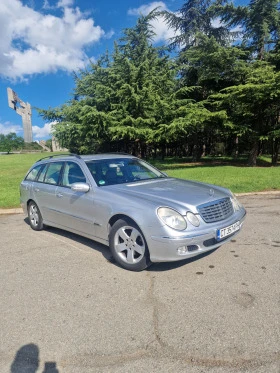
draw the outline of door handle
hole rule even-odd
[[[35,192],[39,192],[41,190],[39,188],[35,188],[34,190]]]
[[[55,195],[59,198],[63,197],[63,194],[59,193],[58,193]]]

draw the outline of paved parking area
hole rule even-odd
[[[165,263],[154,265],[147,271],[136,273],[128,272],[111,263],[108,249],[104,246],[78,236],[54,229],[37,232],[31,230],[22,214],[0,216],[1,257],[0,266],[0,373],[47,373],[136,372],[233,373],[241,372],[264,373],[280,373],[280,194],[276,195],[241,197],[248,214],[243,230],[236,239],[217,250],[198,259],[174,263]]]

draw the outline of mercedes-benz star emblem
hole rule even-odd
[[[209,195],[212,197],[213,197],[215,192],[214,193],[214,189],[211,188],[209,191]]]

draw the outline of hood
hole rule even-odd
[[[117,185],[113,187],[120,191],[121,189],[122,194],[130,195],[130,197],[138,197],[144,200],[148,200],[158,205],[167,206],[181,210],[182,208],[189,209],[194,212],[197,212],[196,206],[230,196],[229,191],[223,188],[208,184],[192,181],[170,178],[159,178],[161,179],[140,181],[128,184]]]

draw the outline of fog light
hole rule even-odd
[[[179,255],[183,255],[187,253],[188,251],[187,247],[186,246],[182,246],[182,247],[177,248],[177,252]]]

